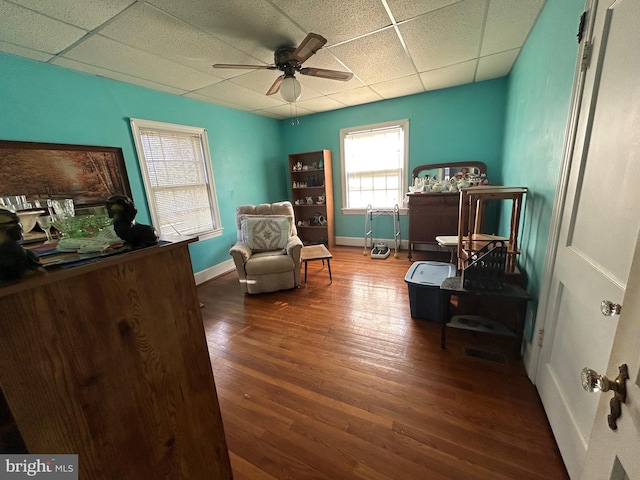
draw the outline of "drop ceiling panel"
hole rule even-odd
[[[314,113],[313,111],[302,108],[300,105],[291,105],[287,104],[281,106],[262,109],[256,112],[257,113],[268,115],[272,118],[284,119],[289,118],[294,119],[297,117]]]
[[[237,110],[245,111],[249,112],[255,109],[248,107],[234,104],[220,99],[202,95],[194,92],[190,92],[186,94],[185,93],[184,97],[225,107],[231,108]]]
[[[514,63],[519,53],[520,49],[515,49],[509,51],[483,57],[478,60],[478,66],[475,81],[481,81],[503,77],[509,74]]]
[[[298,0],[294,1],[288,0],[272,0],[286,15],[308,32],[312,31],[325,37],[328,41],[327,45],[331,45],[366,34],[385,27],[392,24],[382,2],[378,0],[361,0],[355,1],[333,0]]]
[[[242,51],[265,63],[273,63],[273,52],[278,48],[284,46],[294,46],[299,44],[308,32],[301,29],[266,0],[244,0],[240,1],[218,0],[191,0],[187,2],[172,0],[149,0],[150,3]]]
[[[0,41],[0,52],[2,52],[36,60],[42,62],[46,62],[53,58],[52,54],[39,51],[23,47]]]
[[[213,69],[212,63],[228,63],[261,64],[257,60],[227,44],[199,30],[195,29],[188,24],[153,7],[143,3],[137,3],[100,30],[100,34],[123,43],[201,71],[205,73],[210,73],[222,78],[229,78],[246,72],[246,70]]]
[[[420,1],[410,0],[386,0],[389,6],[392,14],[397,23],[438,9],[449,5],[455,3],[460,0],[424,0]]]
[[[224,101],[254,109],[260,109],[282,105],[282,100],[271,96],[267,96],[233,83],[228,80],[194,91],[197,93],[211,98],[224,100]]]
[[[0,41],[37,51],[55,54],[63,50],[84,36],[87,31],[45,16],[19,6],[11,4],[5,1],[0,1]]]
[[[382,100],[384,99],[382,97],[369,87],[363,87],[354,89],[334,94],[329,97],[346,105],[351,106],[374,102]]]
[[[64,57],[87,64],[99,66],[103,68],[146,80],[170,86],[183,90],[192,91],[220,81],[220,78],[184,66],[114,41],[99,35],[95,35],[65,53]]]
[[[470,61],[445,67],[420,74],[423,83],[426,90],[434,90],[473,83],[476,67],[477,60]]]
[[[353,72],[367,84],[378,83],[382,81],[403,77],[416,73],[414,66],[404,49],[394,29],[390,28],[331,48],[330,51],[335,55]]]
[[[308,100],[302,100],[296,103],[298,106],[314,112],[321,112],[333,110],[343,108],[347,106],[340,102],[329,97],[324,96]]]
[[[371,85],[371,88],[383,98],[387,99],[414,94],[424,92],[424,88],[419,75],[415,74],[410,76],[396,79]]]
[[[477,56],[482,29],[482,19],[484,15],[485,2],[476,0],[466,0],[416,18],[399,26],[401,34],[405,40],[409,51],[419,72],[423,72],[469,60]]]
[[[491,0],[487,17],[486,26],[482,44],[481,55],[488,55],[520,47],[526,39],[532,25],[537,18],[546,0]]]
[[[108,70],[93,65],[89,65],[73,60],[62,57],[57,57],[52,63],[59,66],[100,76],[119,81],[169,93],[176,95],[181,95],[187,92],[170,86],[155,82]]]
[[[96,28],[131,5],[137,2],[134,0],[11,0],[15,3],[22,5],[45,15],[82,28],[88,30],[92,30]]]

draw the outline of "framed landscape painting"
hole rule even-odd
[[[25,195],[29,201],[48,199],[64,199],[71,198],[76,206],[92,206],[104,204],[109,197],[116,194],[131,196],[130,187],[125,167],[122,149],[118,147],[107,147],[11,141],[0,141],[0,197]]]

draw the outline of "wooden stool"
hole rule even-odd
[[[307,273],[308,261],[318,260],[322,260],[324,266],[324,259],[328,260],[327,261],[328,270],[329,274],[330,282],[332,282],[332,277],[330,263],[330,259],[332,258],[332,254],[328,250],[323,244],[315,245],[303,246],[301,252],[301,259],[304,263],[305,267],[304,280],[305,285],[307,282]]]

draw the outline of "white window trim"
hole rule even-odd
[[[346,135],[365,130],[372,130],[398,126],[402,127],[404,134],[404,157],[403,174],[401,179],[402,185],[402,192],[408,192],[409,145],[409,119],[400,120],[340,129],[340,134],[341,179],[342,189],[342,198],[343,206],[341,210],[344,215],[362,215],[366,214],[366,209],[360,208],[348,208],[344,206],[347,196],[347,186],[345,170],[344,143]],[[407,215],[408,209],[401,198],[398,204],[400,215]]]
[[[206,129],[199,127],[188,126],[135,118],[130,118],[130,122],[137,152],[139,159],[138,163],[141,170],[146,196],[153,225],[160,232],[160,222],[157,213],[157,207],[155,199],[151,193],[154,189],[150,183],[147,164],[144,158],[144,151],[141,139],[141,128],[164,130],[171,132],[190,134],[199,136],[202,144],[205,167],[209,179],[208,186],[208,192],[212,209],[212,215],[216,229],[198,234],[198,240],[204,240],[216,237],[221,236],[223,231],[219,209],[219,203],[217,197],[211,161],[209,144]]]

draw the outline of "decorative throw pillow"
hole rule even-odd
[[[287,216],[273,215],[260,216],[258,215],[245,215],[241,217],[241,227],[243,240],[253,251],[265,251],[283,249],[285,248],[291,235],[291,217]]]

